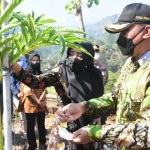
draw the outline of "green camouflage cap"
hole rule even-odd
[[[118,19],[118,21],[114,23],[107,25],[104,27],[107,32],[112,33],[118,33],[130,27],[135,24],[150,24],[150,5],[139,3],[134,3],[130,4],[126,6],[125,7],[122,12]]]

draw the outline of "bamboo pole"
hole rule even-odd
[[[11,105],[10,88],[10,74],[9,67],[10,69],[9,64],[9,55],[7,52],[3,58],[3,99],[4,115],[3,117],[4,121],[3,119],[4,127],[4,138],[5,136],[4,140],[5,150],[11,150],[12,148],[12,132],[11,115]],[[2,11],[5,9],[5,4],[6,4],[5,0],[2,0],[3,7],[2,5],[1,10]],[[6,22],[1,26],[4,27],[7,23],[8,25],[8,21]],[[5,35],[3,35],[2,39],[5,39]],[[4,14],[2,12],[0,13]],[[4,46],[7,47],[7,45]]]

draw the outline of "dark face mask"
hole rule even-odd
[[[76,73],[84,69],[85,65],[84,61],[82,60],[80,60],[76,58],[67,58],[66,63],[71,69],[73,73],[74,72]]]
[[[137,44],[133,44],[133,40],[145,27],[144,28],[143,27],[141,31],[140,29],[140,32],[136,35],[133,37],[133,39],[130,39],[129,37],[129,39],[121,35],[119,35],[119,37],[117,41],[116,42],[123,55],[132,56],[133,56],[133,54],[135,47],[141,43],[141,41],[142,43],[144,39],[143,39]]]
[[[36,69],[40,67],[40,63],[34,63],[36,64],[32,63],[32,67]]]

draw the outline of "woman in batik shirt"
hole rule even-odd
[[[67,53],[67,58],[59,64],[59,72],[55,71],[54,73],[43,76],[38,76],[40,77],[36,78],[30,74],[30,73],[23,70],[21,70],[20,78],[21,82],[23,82],[30,87],[35,88],[44,88],[48,86],[55,86],[55,88],[60,98],[59,101],[59,107],[62,107],[67,104],[72,103],[70,102],[77,103],[82,102],[82,100],[88,101],[89,99],[98,97],[102,95],[104,91],[102,75],[100,71],[100,70],[95,67],[94,68],[94,63],[93,58],[86,54],[84,54],[74,49],[68,48]],[[71,123],[67,123],[62,125],[59,122],[59,118],[56,118],[55,123],[55,124],[52,129],[51,135],[49,140],[50,144],[50,148],[56,150],[58,149],[63,150],[69,150],[67,149],[76,150],[91,150],[98,149],[98,145],[96,143],[92,142],[88,144],[84,145],[76,145],[71,143],[66,140],[59,137],[57,125],[63,126],[65,129],[66,127],[69,132],[73,132],[86,125],[90,124],[95,120],[91,117],[83,117],[85,116],[81,117],[77,120]],[[83,47],[93,56],[94,56],[94,51],[91,43],[77,43],[79,44]]]

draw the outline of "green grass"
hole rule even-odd
[[[56,92],[54,87],[52,86],[47,88],[48,94],[52,94],[57,95],[57,92]]]

